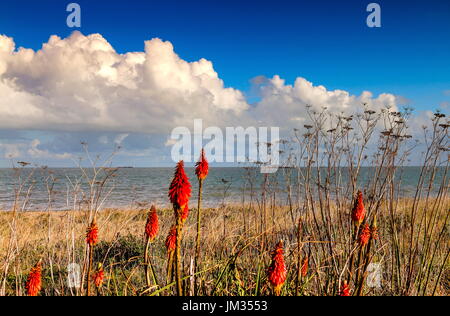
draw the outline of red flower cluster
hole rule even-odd
[[[339,296],[350,296],[350,289],[347,283],[347,281],[344,281],[342,286],[341,287],[340,291]]]
[[[363,202],[363,195],[361,191],[358,191],[357,196],[352,212],[352,219],[355,224],[359,226],[363,221],[365,217],[366,211]]]
[[[370,239],[371,235],[371,230],[368,224],[365,224],[361,231],[359,235],[358,241],[361,247],[363,247],[367,245]]]
[[[97,225],[94,219],[89,227],[88,226],[86,237],[86,241],[89,246],[95,246],[98,242],[98,234],[99,230]]]
[[[145,233],[151,242],[152,241],[154,240],[158,232],[159,228],[159,224],[158,217],[155,206],[152,206],[148,215],[148,216],[145,228]]]
[[[172,181],[170,186],[168,195],[170,200],[174,207],[177,216],[180,216],[184,209],[187,205],[189,201],[191,194],[191,185],[187,176],[184,169],[184,162],[180,161],[177,165],[175,170],[174,177]]]
[[[196,174],[199,180],[204,180],[207,176],[209,171],[209,167],[207,159],[206,160],[204,149],[201,150],[201,155],[199,160],[196,164],[195,174]]]
[[[100,288],[104,280],[104,271],[101,265],[99,265],[99,269],[93,274],[92,278],[94,281],[95,286],[98,288]]]
[[[278,296],[281,294],[281,289],[284,284],[286,280],[287,274],[286,268],[283,255],[283,244],[281,240],[276,246],[272,254],[272,262],[268,270],[268,279],[271,284],[274,288],[275,295]]]
[[[31,270],[28,276],[27,282],[26,283],[26,287],[27,295],[30,296],[37,296],[39,293],[41,289],[41,275],[42,271],[41,262],[39,261]]]
[[[307,255],[304,259],[303,257],[301,269],[301,274],[304,278],[307,275],[308,271],[308,266],[309,262],[308,257]]]
[[[166,239],[165,244],[167,250],[169,254],[175,250],[176,246],[177,230],[175,225],[173,226],[172,226]]]

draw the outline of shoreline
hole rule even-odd
[[[117,211],[117,212],[140,211],[149,210],[153,205],[159,210],[172,210],[170,203],[163,204],[151,203],[138,203],[143,205],[141,206],[109,206],[98,209],[99,212]],[[217,210],[225,208],[228,209],[235,209],[250,208],[250,202],[246,201],[245,203],[239,202],[224,202],[226,203],[219,202],[213,207],[208,205],[213,203],[209,203],[202,200],[202,210]],[[22,211],[17,211],[17,213],[42,213],[81,212],[85,212],[89,209],[85,208],[73,209],[74,208],[55,209],[49,209],[32,208]],[[414,197],[407,196],[405,197],[401,197],[396,200],[399,204],[410,203],[414,202]],[[289,203],[283,203],[271,204],[278,208],[289,208]],[[197,200],[198,199],[194,198],[190,200],[193,206],[189,210],[196,210]],[[0,208],[0,213],[12,213],[13,209]],[[253,198],[252,207],[254,209],[259,207],[256,198]],[[423,197],[417,200],[419,203],[423,203],[427,200],[427,197]],[[293,205],[293,209],[299,208],[298,203],[294,202]],[[332,202],[331,206],[335,207],[336,200],[332,198],[331,201]],[[437,195],[430,195],[428,199],[435,199]],[[450,196],[442,198],[445,201],[450,201]],[[389,201],[388,199],[384,199],[379,202],[384,203]],[[301,199],[302,203],[299,204],[303,206],[305,200]],[[316,200],[317,205],[320,200]]]

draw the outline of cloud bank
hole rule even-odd
[[[176,55],[172,43],[155,38],[145,42],[145,52],[117,53],[107,40],[99,34],[86,35],[76,32],[64,39],[52,35],[39,51],[15,46],[14,39],[0,34],[0,125],[3,130],[26,131],[47,131],[46,140],[30,139],[14,144],[3,141],[0,150],[16,158],[22,152],[35,157],[67,158],[71,151],[56,151],[63,133],[91,133],[90,138],[95,138],[97,146],[122,142],[125,147],[132,142],[136,134],[140,140],[145,135],[168,135],[172,129],[178,126],[192,126],[193,119],[200,118],[209,126],[280,126],[286,129],[296,127],[305,119],[305,104],[319,108],[325,106],[336,112],[352,112],[361,108],[364,102],[374,109],[379,109],[388,105],[395,108],[399,99],[394,95],[385,93],[375,97],[369,92],[363,92],[359,97],[342,90],[329,91],[323,86],[316,86],[304,78],[297,78],[291,86],[278,76],[270,78],[260,77],[254,79],[253,83],[259,94],[258,102],[249,105],[243,92],[233,88],[227,88],[215,70],[211,61],[204,59],[189,63]]]
[[[7,96],[0,101],[0,123],[3,127],[19,129],[88,130],[151,132],[161,131],[170,126],[177,126],[195,117],[204,117],[212,122],[219,117],[225,117],[237,115],[248,107],[243,94],[238,90],[226,88],[214,70],[211,62],[204,59],[190,63],[179,58],[175,53],[171,43],[155,39],[145,42],[145,52],[133,52],[119,55],[100,34],[86,36],[76,32],[65,40],[53,35],[38,52],[20,47],[16,52],[13,39],[4,36],[0,37],[0,94]]]

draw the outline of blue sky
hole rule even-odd
[[[214,87],[202,100],[209,100],[211,94],[226,103],[216,105],[221,108],[230,106],[224,100],[233,100],[233,108],[242,111],[241,92],[245,97],[244,101],[261,109],[253,120],[277,118],[279,123],[298,114],[286,108],[284,118],[277,109],[278,103],[268,98],[264,101],[259,89],[252,79],[263,75],[274,88],[277,76],[285,80],[280,86],[287,88],[299,77],[306,79],[297,85],[313,85],[302,92],[308,102],[309,94],[318,96],[313,87],[322,85],[327,89],[316,99],[334,102],[347,98],[334,90],[342,90],[357,97],[365,91],[372,91],[375,104],[388,103],[390,98],[375,100],[380,94],[387,93],[397,97],[396,103],[413,106],[420,117],[426,111],[441,108],[447,111],[450,104],[450,0],[410,1],[397,0],[377,1],[381,6],[381,28],[369,28],[366,24],[368,1],[278,1],[258,0],[196,1],[80,0],[82,28],[69,28],[66,24],[66,7],[71,1],[53,0],[23,1],[3,1],[0,5],[0,33],[12,39],[16,48],[23,47],[39,51],[52,35],[59,35],[67,49],[62,55],[73,51],[72,45],[97,41],[89,34],[98,33],[120,54],[144,51],[144,41],[159,38],[172,44],[173,50],[162,42],[154,41],[149,45],[161,55],[151,62],[160,66],[161,56],[171,56],[180,75],[164,78],[147,88],[160,96],[162,83],[171,79],[190,78],[196,82],[197,77],[182,73],[184,62],[194,62],[204,58],[213,64],[201,66],[208,74],[208,87]],[[74,164],[62,159],[78,150],[80,140],[90,140],[99,152],[103,152],[119,138],[128,151],[119,161],[126,165],[145,166],[167,160],[167,150],[161,158],[156,155],[164,146],[166,129],[160,128],[151,132],[139,127],[139,118],[134,122],[134,109],[144,109],[150,119],[160,114],[148,125],[157,124],[167,118],[156,108],[164,106],[175,114],[167,119],[169,125],[176,120],[176,104],[146,99],[145,93],[134,98],[136,92],[122,91],[121,82],[116,90],[110,90],[110,82],[103,77],[88,82],[78,78],[93,78],[98,72],[86,74],[103,61],[94,58],[89,68],[84,64],[70,68],[70,64],[89,57],[92,52],[80,47],[77,55],[81,59],[52,61],[57,51],[54,46],[52,51],[24,66],[29,60],[25,57],[15,57],[20,62],[0,61],[0,82],[15,98],[18,90],[27,93],[19,102],[31,102],[23,106],[25,114],[0,123],[0,167],[11,165],[7,155],[15,158],[35,159],[36,163],[65,166]],[[33,113],[48,105],[47,113],[61,118],[90,119],[99,106],[98,95],[106,112],[120,111],[120,105],[129,111],[117,115],[124,125],[116,124],[114,115],[98,125],[69,121],[56,127],[41,117],[36,117],[36,124],[31,124]],[[186,96],[187,101],[179,106],[191,106],[205,89],[203,85],[190,96]],[[61,82],[71,83],[74,88],[54,88]],[[129,82],[138,83],[145,79],[138,74]],[[224,88],[215,80],[213,70],[223,82]],[[222,118],[213,110],[209,118]],[[228,120],[232,123],[245,115],[241,115]],[[76,29],[83,34],[70,37]],[[122,58],[111,53],[109,57],[118,60]],[[66,64],[74,75],[62,69]],[[47,98],[46,105],[41,105],[42,97]],[[87,88],[77,96],[77,89]],[[119,98],[109,98],[117,91]],[[204,113],[193,108],[192,113]],[[172,56],[173,52],[179,56],[179,60]]]
[[[264,0],[190,1],[108,1],[104,0],[88,1],[79,0],[82,10],[82,26],[80,30],[85,34],[100,33],[109,41],[118,52],[143,51],[143,40],[157,37],[173,42],[178,54],[185,60],[192,61],[203,57],[214,62],[214,66],[226,85],[249,92],[251,78],[261,75],[269,77],[277,74],[291,82],[299,75],[315,83],[324,85],[329,89],[343,89],[356,94],[364,90],[380,93],[386,91],[406,97],[412,106],[418,109],[433,107],[449,99],[441,92],[450,88],[450,2],[445,0],[419,1],[378,1],[382,10],[382,28],[369,28],[365,25],[367,1],[268,1]],[[0,32],[14,38],[17,46],[39,49],[52,33],[66,37],[74,30],[65,25],[67,1],[54,0],[26,1],[2,1],[0,15]]]

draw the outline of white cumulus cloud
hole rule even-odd
[[[300,77],[291,85],[277,75],[270,78],[260,76],[252,79],[253,91],[257,91],[257,102],[250,104],[241,90],[226,87],[210,61],[203,59],[192,62],[185,61],[176,54],[172,43],[156,38],[145,42],[145,51],[119,54],[101,34],[84,35],[79,32],[75,32],[65,39],[54,35],[37,51],[16,46],[14,39],[5,35],[0,35],[0,125],[0,156],[16,158],[26,156],[37,159],[63,159],[72,157],[80,149],[79,140],[90,139],[91,151],[101,151],[114,145],[121,145],[128,155],[158,152],[161,147],[171,146],[170,142],[164,144],[173,128],[180,126],[192,128],[194,119],[203,119],[203,126],[235,127],[240,126],[280,126],[286,131],[295,127],[301,127],[307,119],[306,104],[316,109],[326,107],[336,113],[362,111],[364,103],[375,111],[389,105],[394,109],[402,102],[400,97],[387,93],[376,96],[366,90],[358,96],[343,90],[331,90]],[[2,133],[9,131],[26,131],[32,135],[26,141],[1,141]],[[33,131],[45,133],[45,137],[34,136]],[[159,137],[149,141],[145,135]]]
[[[274,77],[264,81],[259,77],[258,82],[260,88],[262,99],[251,111],[251,116],[270,125],[291,128],[300,124],[307,119],[306,110],[307,105],[318,111],[324,107],[335,113],[341,113],[352,114],[356,111],[362,111],[365,103],[369,109],[378,110],[390,106],[394,111],[397,107],[397,97],[392,94],[382,94],[374,98],[371,92],[365,91],[359,96],[352,95],[348,92],[343,90],[336,90],[332,91],[328,90],[323,86],[315,86],[310,82],[303,78],[297,78],[292,86],[287,84],[276,74]]]
[[[353,111],[365,102],[376,109],[387,105],[396,106],[396,97],[391,94],[382,94],[374,98],[370,92],[363,92],[359,97],[342,90],[329,91],[323,86],[316,86],[303,78],[298,78],[291,86],[278,76],[268,79],[262,77],[253,83],[260,86],[261,101],[251,107],[240,90],[225,87],[211,61],[201,59],[195,62],[187,62],[177,55],[172,44],[156,38],[145,42],[145,51],[120,54],[99,34],[85,35],[75,31],[70,37],[63,39],[53,35],[38,51],[16,47],[12,38],[0,35],[0,124],[3,128],[29,130],[141,132],[148,133],[167,133],[176,126],[191,126],[194,118],[202,118],[206,124],[220,126],[233,125],[276,125],[289,126],[303,120],[306,103],[318,107],[324,106],[337,111]]]
[[[118,54],[100,34],[85,36],[75,31],[71,36],[65,39],[52,35],[39,51],[22,48],[15,50],[14,40],[5,36],[0,36],[0,93],[3,97],[0,101],[0,123],[3,128],[56,130],[92,130],[144,132],[166,131],[168,127],[186,124],[196,118],[201,117],[212,124],[237,115],[249,107],[243,95],[239,90],[224,87],[223,82],[214,70],[211,62],[204,59],[191,63],[183,60],[175,53],[171,43],[156,39],[145,42],[145,52],[132,52],[125,54]]]

